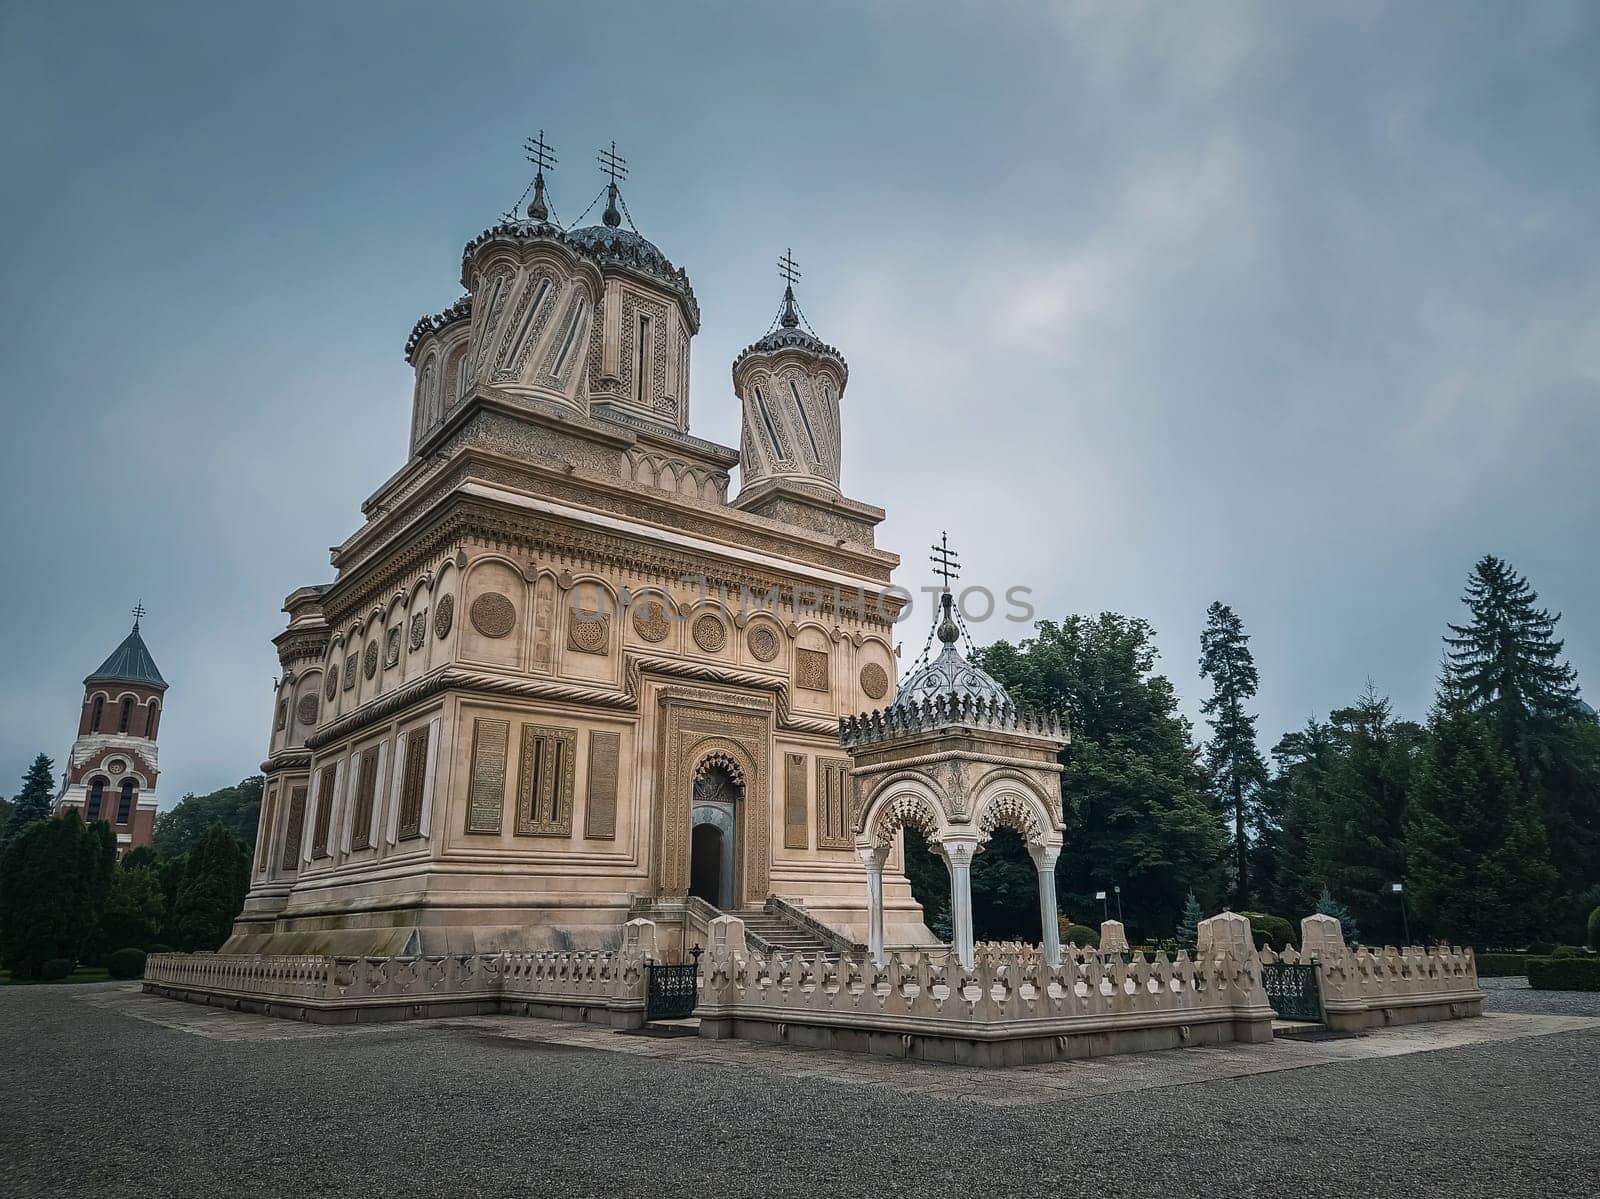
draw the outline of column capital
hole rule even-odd
[[[856,850],[863,863],[869,871],[881,870],[887,858],[890,849],[889,845],[881,845],[863,846],[857,845]]]
[[[1061,846],[1039,845],[1041,846],[1028,845],[1028,852],[1039,872],[1052,871],[1059,857],[1061,850]]]

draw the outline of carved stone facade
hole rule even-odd
[[[838,746],[839,721],[891,693],[898,596],[887,588],[896,559],[872,541],[882,512],[838,492],[838,403],[844,384],[843,360],[822,362],[794,384],[806,410],[780,413],[805,453],[831,487],[727,500],[736,451],[690,435],[688,355],[701,318],[687,276],[643,237],[613,225],[569,231],[532,219],[493,227],[464,252],[461,302],[417,324],[405,352],[415,372],[410,461],[362,506],[366,520],[334,553],[335,580],[289,596],[252,889],[227,950],[244,953],[472,953],[613,946],[631,912],[649,908],[668,958],[703,933],[690,902],[711,853],[731,882],[720,899],[732,908],[759,908],[775,896],[850,943],[867,936],[867,875],[854,846],[855,789]],[[895,856],[885,872],[886,902],[902,944],[932,943]],[[713,767],[731,782],[717,801],[696,802],[696,783]],[[760,359],[783,380],[799,360],[785,348]]]

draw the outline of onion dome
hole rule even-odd
[[[841,378],[841,389],[848,379],[848,367],[840,351],[802,327],[796,306],[792,284],[786,287],[781,315],[775,327],[742,351],[733,364],[735,377],[746,359],[754,355],[773,354],[786,349],[799,350],[811,355],[832,360],[836,365]]]
[[[986,707],[997,705],[1008,708],[1013,703],[1006,689],[984,670],[966,660],[957,648],[960,631],[953,617],[951,593],[947,591],[942,595],[943,615],[936,634],[943,647],[938,655],[912,672],[899,685],[890,710],[917,709],[939,697],[980,703]]]
[[[694,329],[699,327],[699,312],[698,303],[686,272],[673,264],[655,244],[635,231],[608,223],[577,228],[564,235],[567,243],[599,264],[601,268],[618,267],[635,271],[667,287],[683,300],[692,315]]]

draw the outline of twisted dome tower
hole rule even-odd
[[[841,540],[871,543],[872,529],[882,518],[883,510],[845,498],[841,491],[841,400],[848,381],[848,368],[841,353],[803,325],[792,285],[800,275],[788,251],[778,264],[786,284],[780,313],[767,333],[740,353],[732,368],[734,390],[741,403],[741,490],[735,505],[837,535]]]

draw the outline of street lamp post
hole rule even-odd
[[[1103,921],[1109,918],[1107,891],[1101,890],[1096,892],[1095,898],[1102,902],[1103,914]]]
[[[1118,907],[1118,915],[1119,923],[1125,923],[1123,919],[1123,913],[1121,901],[1121,891],[1120,884],[1116,884],[1113,889],[1115,893]]]
[[[1410,943],[1408,914],[1403,882],[1393,882],[1391,886],[1391,891],[1398,896],[1402,916],[1403,936],[1406,944]]]

